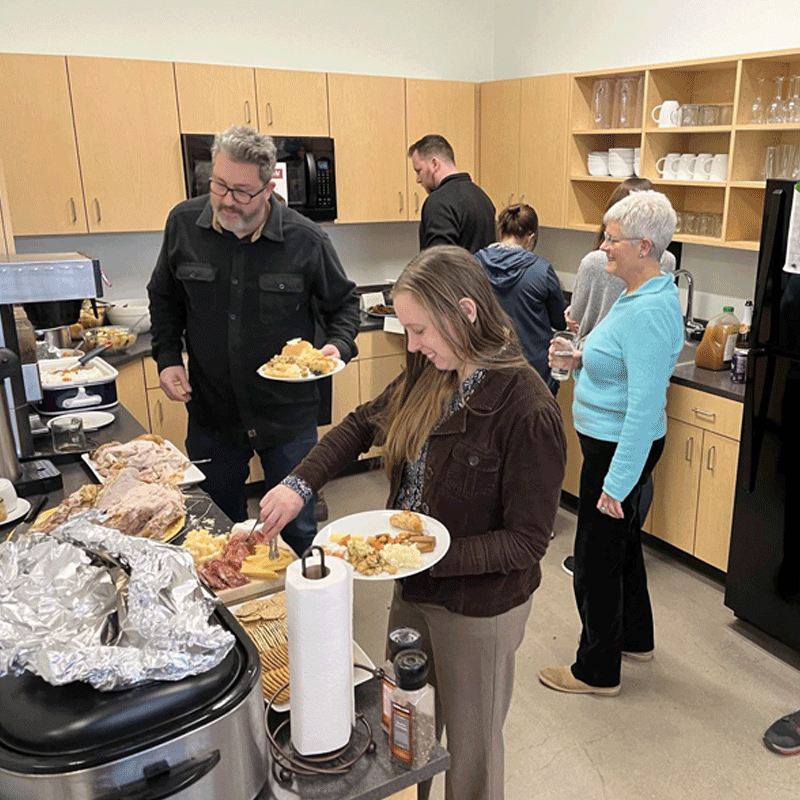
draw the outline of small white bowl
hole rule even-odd
[[[114,301],[107,309],[106,315],[108,320],[111,324],[130,328],[132,332],[137,334],[144,333],[150,330],[151,323],[149,309],[149,300],[144,298]]]

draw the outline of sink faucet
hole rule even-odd
[[[686,269],[679,269],[674,272],[674,278],[677,287],[680,283],[680,277],[684,276],[686,280],[687,292],[687,301],[686,310],[684,318],[684,326],[687,333],[703,330],[703,325],[695,320],[693,316],[693,302],[694,280],[692,274]]]

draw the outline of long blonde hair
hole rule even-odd
[[[503,369],[528,367],[512,323],[500,306],[484,273],[474,256],[459,246],[441,245],[424,250],[409,263],[395,283],[394,295],[407,291],[428,314],[435,328],[456,355],[480,368]],[[446,405],[459,385],[458,372],[438,370],[423,354],[407,352],[405,372],[388,403],[386,412],[380,422],[385,434],[384,454],[388,473],[397,464],[416,460],[435,425],[440,421]],[[465,297],[474,301],[477,312],[475,322],[470,322],[458,302]]]

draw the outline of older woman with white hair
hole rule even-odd
[[[641,544],[641,523],[638,510],[640,491],[664,450],[666,389],[683,341],[682,315],[673,276],[661,273],[659,259],[673,236],[677,215],[665,195],[651,190],[632,193],[612,206],[604,215],[605,233],[601,248],[607,256],[607,271],[625,281],[626,290],[584,342],[584,350],[574,354],[575,381],[573,415],[584,459],[581,474],[575,548],[574,591],[583,628],[574,664],[542,669],[538,675],[543,684],[558,691],[612,696],[619,694],[622,655],[639,662],[653,658],[654,642],[653,620]]]

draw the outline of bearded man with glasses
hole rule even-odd
[[[148,286],[152,324],[152,354],[158,365],[161,388],[171,400],[186,403],[189,417],[186,447],[191,459],[212,459],[202,467],[207,477],[201,486],[234,522],[247,519],[245,485],[253,452],[260,456],[267,491],[285,477],[315,445],[319,397],[316,382],[289,383],[266,380],[257,374],[257,368],[279,353],[287,340],[297,337],[310,341],[325,354],[348,361],[358,353],[355,343],[359,322],[359,304],[355,284],[347,278],[328,236],[318,225],[272,198],[276,150],[271,138],[245,126],[234,126],[214,137],[210,193],[178,204],[168,216],[161,252]],[[300,555],[310,544],[317,530],[312,496],[297,519],[283,530],[283,538]],[[182,356],[184,340],[188,357],[188,374]]]

